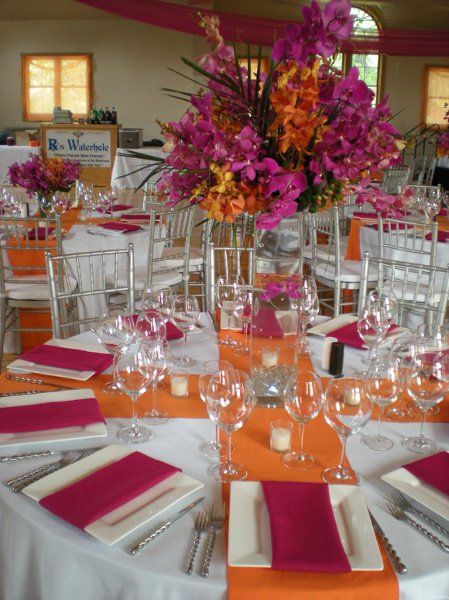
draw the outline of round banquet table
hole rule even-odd
[[[146,147],[133,149],[121,148],[117,150],[111,175],[111,185],[117,186],[121,188],[131,188],[136,189],[151,170],[149,162],[140,159],[123,156],[126,152],[137,152],[148,155],[165,158],[168,155],[162,151],[160,147]],[[139,169],[145,166],[148,167],[140,171]]]
[[[42,509],[36,502],[22,494],[15,495],[5,486],[0,486],[0,597],[4,600],[123,600],[219,600],[268,599],[276,596],[285,600],[334,600],[339,598],[373,600],[380,598],[407,600],[435,600],[449,594],[449,577],[446,554],[411,528],[388,515],[385,509],[385,498],[391,490],[379,477],[417,458],[400,447],[401,436],[417,433],[419,423],[384,423],[385,432],[396,441],[392,451],[376,454],[360,444],[360,436],[349,439],[348,457],[361,476],[361,486],[368,504],[409,569],[407,577],[394,575],[384,554],[385,571],[342,574],[292,573],[262,569],[226,568],[225,530],[219,534],[208,580],[195,575],[188,577],[182,572],[192,538],[193,516],[187,516],[134,558],[124,551],[154,527],[152,523],[142,527],[113,546],[107,546]],[[212,425],[206,418],[204,407],[193,384],[190,398],[175,400],[162,392],[159,401],[175,417],[168,424],[153,427],[156,438],[136,448],[156,458],[169,462],[204,484],[191,498],[206,496],[207,506],[219,499],[222,492],[226,499],[230,490],[210,480],[206,473],[211,460],[198,453],[198,445],[212,435]],[[248,466],[250,480],[279,480],[320,481],[321,469],[338,459],[338,445],[335,434],[325,423],[322,414],[307,425],[305,448],[317,457],[317,466],[309,472],[290,471],[282,466],[280,456],[269,450],[269,424],[271,420],[287,417],[281,409],[256,408],[248,422],[232,437],[235,449],[233,458]],[[106,377],[100,375],[87,382],[62,381],[72,387],[93,387],[107,421],[108,437],[102,440],[105,444],[117,443],[115,436],[117,429],[127,423],[129,411],[118,408],[127,405],[127,399],[103,396],[98,388]],[[191,336],[189,347],[201,364],[214,351],[217,357],[216,335],[204,314],[201,321],[207,331]],[[436,440],[440,448],[449,450],[449,402],[444,400],[437,422],[429,423],[427,433]],[[35,459],[26,462],[0,464],[3,481],[53,459]],[[365,352],[346,348],[345,375],[352,376]],[[325,374],[319,367],[323,344],[322,338],[309,337],[315,357],[311,366],[321,375]],[[246,361],[227,350],[220,350],[220,355],[245,369]],[[8,382],[2,374],[0,381],[3,389],[25,389],[29,386]],[[376,432],[377,424],[373,419],[363,432],[370,434]],[[187,501],[159,516],[157,525]],[[92,341],[92,333],[76,336],[78,341]],[[182,342],[171,343],[175,354],[181,350]],[[12,454],[17,451],[12,447],[0,454]],[[79,446],[84,447],[98,445],[92,441]]]

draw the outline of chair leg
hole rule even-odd
[[[5,298],[0,298],[0,373],[2,369],[3,354],[4,350],[5,334],[6,310],[6,302]]]

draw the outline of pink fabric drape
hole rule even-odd
[[[197,8],[165,2],[161,0],[76,0],[82,3],[126,18],[185,33],[201,35],[202,31],[198,25]],[[381,30],[379,37],[360,37],[345,41],[344,50],[363,53],[379,53],[398,56],[449,56],[449,31],[393,30]],[[200,9],[204,15],[216,14],[221,20],[221,32],[225,39],[248,41],[254,44],[272,45],[275,39],[284,35],[284,28],[287,21],[206,10]]]

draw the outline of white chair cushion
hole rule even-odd
[[[183,268],[183,260],[179,258],[170,260],[170,257],[179,253],[180,248],[175,247],[170,248],[164,248],[162,254],[162,258],[166,258],[169,259],[166,263],[170,268],[173,267],[178,266],[179,268]],[[189,255],[189,268],[194,267],[199,267],[203,265],[204,261],[202,250],[199,248],[191,248]]]
[[[312,257],[312,245],[308,245],[303,248],[303,258],[307,261],[311,261]],[[325,257],[328,253],[328,246],[319,244],[317,247],[317,254],[322,257]],[[347,239],[342,240],[340,246],[341,250],[340,250],[342,258],[346,255],[347,245]]]
[[[13,300],[34,301],[49,301],[50,298],[48,282],[46,275],[39,274],[37,275],[11,277],[5,284],[6,298]],[[75,290],[77,283],[75,279],[71,277],[67,278],[71,292]]]
[[[158,273],[156,270],[153,274],[153,279],[152,286],[157,290],[172,286],[182,282],[182,274],[176,271],[164,273]],[[141,290],[145,287],[146,273],[146,266],[142,266],[136,269],[135,274],[135,286],[136,290]],[[117,285],[124,288],[127,284],[127,278],[122,274],[118,279]],[[106,275],[106,283],[112,287],[114,284],[114,275]]]
[[[362,265],[362,261],[342,260],[341,263],[340,282],[355,283],[360,281],[361,277]],[[319,264],[316,269],[316,276],[332,280],[336,280],[335,269],[333,265]],[[377,281],[378,277],[377,271],[370,271],[368,275],[368,281]]]

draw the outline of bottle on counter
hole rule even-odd
[[[98,122],[100,123],[104,122],[105,118],[105,114],[103,109],[104,108],[100,107],[97,112],[98,116]]]
[[[113,124],[117,124],[117,112],[115,108],[116,107],[112,107],[111,116],[111,123]]]
[[[112,118],[111,111],[108,109],[110,108],[106,106],[104,114],[104,119],[105,123],[111,123]]]
[[[98,121],[98,115],[97,110],[95,106],[92,106],[90,113],[90,123],[92,124],[96,124]]]

